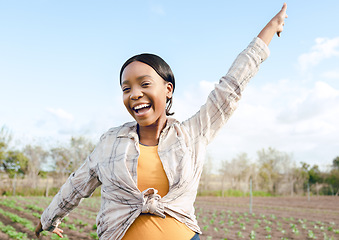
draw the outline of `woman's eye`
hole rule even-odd
[[[127,92],[131,89],[126,87],[122,89],[123,92]]]
[[[145,82],[144,83],[143,82],[141,86],[143,87],[146,87],[150,85],[150,83],[149,82]]]

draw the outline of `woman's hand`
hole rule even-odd
[[[287,4],[285,3],[284,3],[282,8],[269,22],[258,35],[258,37],[262,39],[268,46],[270,42],[275,34],[277,34],[279,38],[282,31],[283,31],[284,21],[288,16],[286,13],[287,8]]]
[[[42,225],[40,220],[35,230],[35,234],[39,239],[40,235],[40,234],[43,230]],[[59,237],[63,238],[63,234],[62,236],[63,230],[57,227],[52,231],[52,232],[58,235]]]
[[[57,227],[52,231],[52,232],[56,234],[61,238],[63,238],[63,234],[62,236],[63,230]]]
[[[40,220],[35,230],[35,235],[39,238],[41,232],[43,231],[41,222]]]
[[[283,30],[284,22],[285,18],[288,18],[288,15],[286,13],[287,8],[287,4],[285,3],[284,3],[282,8],[280,12],[274,17],[273,18],[271,21],[276,24],[277,24],[277,28],[276,32],[278,36],[279,38],[280,36],[280,34]]]

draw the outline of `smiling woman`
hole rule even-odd
[[[63,231],[57,227],[64,216],[77,206],[82,198],[90,196],[97,187],[101,185],[101,209],[97,218],[97,231],[100,239],[180,239],[184,240],[198,239],[201,232],[195,215],[194,204],[204,163],[206,148],[234,111],[245,87],[258,70],[260,65],[269,55],[268,45],[275,34],[282,31],[286,14],[286,3],[283,8],[264,28],[245,50],[239,54],[226,75],[222,77],[209,96],[206,102],[194,116],[182,122],[168,116],[172,102],[172,96],[175,86],[174,76],[168,64],[158,56],[151,54],[141,54],[128,59],[121,69],[120,78],[124,105],[135,121],[111,129],[102,135],[99,143],[80,168],[70,176],[41,217],[41,221],[36,230],[37,237],[42,230],[49,230],[61,236]]]
[[[140,62],[146,64],[154,70],[157,74],[159,76],[165,81],[172,84],[172,93],[174,92],[175,86],[175,80],[174,75],[170,67],[161,57],[157,56],[158,55],[144,53],[144,54],[137,55],[132,57],[125,62],[121,68],[120,73],[120,84],[122,84],[122,76],[125,69],[130,63],[135,62]],[[167,103],[166,114],[168,116],[175,114],[169,112],[172,105],[172,97],[167,99]]]
[[[159,133],[163,128],[167,120],[165,108],[167,103],[172,100],[173,84],[164,80],[151,66],[139,61],[135,61],[128,64],[122,71],[122,88],[124,105],[131,115],[138,123],[138,131],[140,143],[147,145],[157,145]],[[167,107],[167,113],[169,110]]]

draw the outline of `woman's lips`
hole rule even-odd
[[[137,108],[133,108],[134,111],[136,116],[140,117],[145,115],[146,114],[147,114],[151,107],[151,105],[149,105],[144,107],[143,107],[139,109]]]

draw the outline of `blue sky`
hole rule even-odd
[[[17,147],[31,142],[49,145],[68,140],[72,136],[84,135],[96,142],[102,133],[109,128],[133,120],[123,106],[119,78],[119,69],[126,59],[138,53],[147,52],[158,54],[168,62],[176,76],[176,88],[173,108],[176,118],[183,120],[195,113],[204,102],[209,92],[221,76],[225,74],[235,58],[281,8],[283,1],[79,1],[0,1],[0,87],[0,126],[5,125],[12,131]],[[241,152],[246,152],[254,162],[257,150],[270,147],[292,154],[296,163],[303,161],[326,168],[339,153],[339,34],[337,13],[339,1],[287,1],[289,15],[281,38],[274,37],[269,47],[271,54],[247,88],[237,110],[219,135],[209,147],[209,153],[214,159],[216,168],[221,160],[230,160]]]

